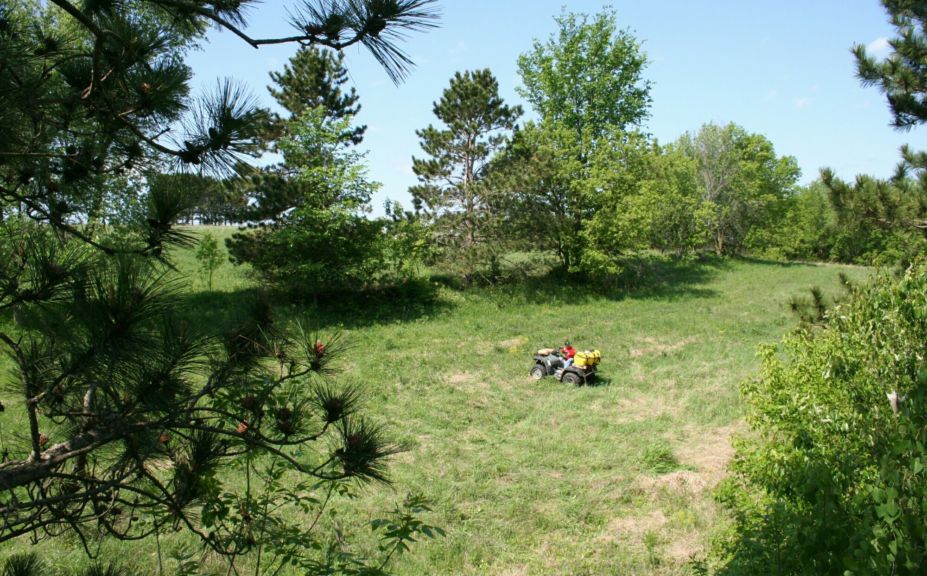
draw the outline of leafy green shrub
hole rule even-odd
[[[248,263],[263,283],[292,294],[315,294],[321,292],[362,288],[374,282],[385,266],[385,239],[380,222],[366,219],[362,216],[341,211],[319,211],[311,217],[295,220],[284,226],[269,226],[235,234],[225,242],[232,260],[236,264]]]
[[[742,386],[749,408],[748,420],[756,434],[738,444],[732,477],[721,486],[717,495],[733,514],[733,529],[718,543],[719,574],[923,574],[927,567],[927,274],[923,263],[910,269],[900,281],[885,276],[854,292],[851,298],[830,311],[827,324],[818,331],[798,331],[786,337],[781,347],[764,348],[762,376]]]

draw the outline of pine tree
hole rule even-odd
[[[831,200],[842,226],[861,227],[870,231],[864,238],[890,238],[895,258],[903,263],[922,251],[927,243],[927,153],[915,151],[906,145],[901,148],[902,159],[893,178],[882,180],[860,175],[853,184],[842,181],[829,169],[822,170],[822,181],[828,188]],[[927,121],[927,4],[914,0],[881,0],[897,33],[897,37],[890,40],[891,53],[884,59],[880,60],[867,53],[865,46],[860,44],[853,47],[859,77],[865,86],[876,85],[884,92],[893,116],[893,126],[899,130],[909,130]]]
[[[465,255],[472,255],[475,248],[488,243],[492,212],[490,198],[492,191],[486,185],[487,170],[494,154],[504,146],[522,111],[520,106],[506,106],[498,93],[498,82],[488,69],[455,74],[440,100],[433,105],[433,112],[444,125],[443,130],[432,126],[417,131],[423,151],[431,158],[423,159],[413,158],[413,170],[422,183],[409,189],[414,198],[422,203],[437,221],[437,230],[442,244],[454,250],[463,250]]]
[[[353,125],[354,116],[360,109],[355,91],[343,92],[341,87],[348,81],[342,55],[314,48],[303,48],[297,52],[283,71],[270,73],[275,86],[269,87],[271,94],[290,115],[286,119],[275,115],[265,136],[265,148],[282,154],[283,160],[237,181],[235,186],[248,200],[248,208],[239,214],[240,221],[248,223],[248,228],[226,241],[233,263],[250,265],[268,286],[302,297],[324,291],[366,287],[381,268],[380,249],[383,241],[380,227],[366,219],[361,212],[367,211],[370,197],[379,185],[368,180],[363,165],[364,156],[353,149],[361,140],[366,127]],[[349,246],[338,239],[353,238]]]
[[[397,82],[409,71],[411,60],[394,45],[398,33],[433,26],[432,0],[305,2],[293,18],[297,29],[290,38],[253,38],[248,34],[244,14],[253,1],[160,0],[88,1],[51,0],[0,4],[0,214],[0,340],[16,367],[0,398],[0,411],[24,426],[2,426],[0,470],[0,543],[24,535],[41,538],[67,533],[88,547],[102,534],[129,540],[185,529],[232,565],[239,556],[257,552],[269,572],[289,561],[307,572],[325,573],[338,558],[317,556],[321,538],[304,529],[299,510],[316,501],[308,497],[319,485],[333,488],[351,480],[384,480],[384,458],[394,450],[378,428],[356,415],[357,393],[309,378],[327,370],[339,347],[303,330],[287,331],[273,321],[269,306],[261,303],[235,327],[218,328],[189,317],[169,273],[170,248],[194,240],[173,225],[195,202],[184,187],[153,187],[136,215],[117,228],[91,227],[101,189],[125,199],[134,188],[113,192],[113,183],[164,167],[223,175],[259,150],[263,116],[236,85],[226,81],[209,97],[191,100],[185,54],[210,26],[220,26],[255,47],[289,41],[338,49],[363,43]],[[245,486],[229,478],[229,469],[244,466],[254,481]]]
[[[270,76],[275,85],[267,87],[278,104],[290,114],[290,119],[300,116],[309,108],[321,107],[333,119],[342,119],[346,117],[356,117],[360,110],[359,99],[354,88],[346,92],[341,89],[348,80],[348,73],[343,64],[343,54],[311,46],[300,48],[281,72],[271,72]],[[354,144],[360,144],[367,126],[352,126],[343,136]]]
[[[360,110],[359,99],[354,89],[344,93],[342,89],[348,78],[341,54],[313,46],[300,48],[281,72],[271,72],[270,76],[274,84],[268,87],[269,92],[289,116],[272,115],[262,136],[262,149],[281,152],[280,142],[292,139],[294,128],[306,114],[321,115],[321,123],[331,127],[336,123],[342,126],[333,144],[338,146],[359,144],[367,127],[353,125],[353,119]],[[295,177],[300,167],[284,155],[283,161],[246,174],[234,183],[235,188],[247,199],[247,209],[237,215],[240,222],[271,222],[279,225],[288,213],[308,201],[318,203],[324,194]]]
[[[257,207],[261,212],[274,205],[276,210],[265,212],[270,222],[262,222],[226,240],[232,261],[237,264],[249,264],[267,286],[292,296],[304,297],[322,292],[363,288],[375,277],[382,267],[382,230],[379,223],[364,217],[363,212],[379,185],[369,180],[363,162],[364,156],[342,137],[349,125],[350,117],[334,120],[321,107],[309,109],[299,118],[287,123],[287,135],[277,144],[284,157],[279,169],[255,181],[264,183],[261,200],[277,200],[280,204]]]
[[[881,0],[888,13],[892,24],[896,28],[898,36],[888,42],[893,51],[887,59],[879,60],[867,53],[865,45],[859,44],[852,48],[857,61],[859,77],[865,86],[876,85],[885,93],[894,118],[894,127],[901,129],[909,129],[927,121],[927,24],[927,4],[918,0]]]

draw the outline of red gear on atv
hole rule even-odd
[[[561,349],[561,353],[566,360],[572,359],[575,355],[576,351],[574,347],[570,344],[568,344]]]

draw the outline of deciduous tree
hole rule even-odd
[[[708,224],[716,254],[737,254],[747,248],[751,235],[766,226],[775,226],[783,213],[783,200],[794,191],[800,172],[794,157],[777,157],[771,142],[761,135],[747,133],[744,129],[733,124],[722,126],[706,124],[695,134],[685,133],[674,145],[695,161],[703,200],[708,206]]]
[[[593,16],[563,12],[557,19],[558,31],[545,42],[535,40],[532,49],[518,58],[519,72],[524,86],[518,89],[540,116],[540,121],[519,133],[507,159],[510,195],[517,200],[510,214],[516,230],[532,239],[536,247],[549,247],[556,251],[565,270],[580,271],[589,239],[584,230],[604,201],[592,175],[594,158],[599,152],[622,146],[628,134],[641,126],[648,116],[650,83],[642,77],[647,61],[639,42],[628,30],[618,30],[615,11],[608,9]],[[611,170],[620,170],[617,164]]]
[[[585,200],[588,189],[578,175],[583,173],[585,167],[580,159],[581,145],[574,132],[556,123],[529,123],[514,134],[512,141],[495,161],[492,171],[492,186],[498,190],[504,190],[507,201],[504,205],[507,234],[535,250],[551,250],[557,255],[563,268],[569,270],[578,265],[585,245],[582,233],[583,218],[594,212],[594,205]]]
[[[524,85],[519,92],[545,121],[559,123],[573,131],[580,137],[588,137],[592,145],[607,135],[641,127],[649,113],[651,82],[642,77],[647,61],[640,43],[628,29],[618,30],[615,10],[606,9],[592,17],[582,14],[564,12],[555,19],[559,30],[544,43],[536,39],[530,52],[520,55],[518,62],[519,72]]]

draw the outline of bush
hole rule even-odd
[[[823,329],[798,331],[785,338],[781,348],[764,348],[762,376],[742,386],[750,409],[748,419],[756,434],[738,444],[732,475],[719,489],[719,497],[735,518],[731,532],[722,538],[716,551],[720,574],[923,574],[927,566],[927,372],[927,266],[921,264],[908,270],[900,281],[886,276],[863,288],[829,312]]]
[[[319,211],[315,218],[292,222],[279,226],[270,226],[237,233],[227,240],[228,251],[235,264],[248,263],[263,283],[285,292],[297,295],[308,295],[337,290],[355,290],[364,288],[375,281],[386,266],[385,241],[381,223],[360,216],[339,211]]]

